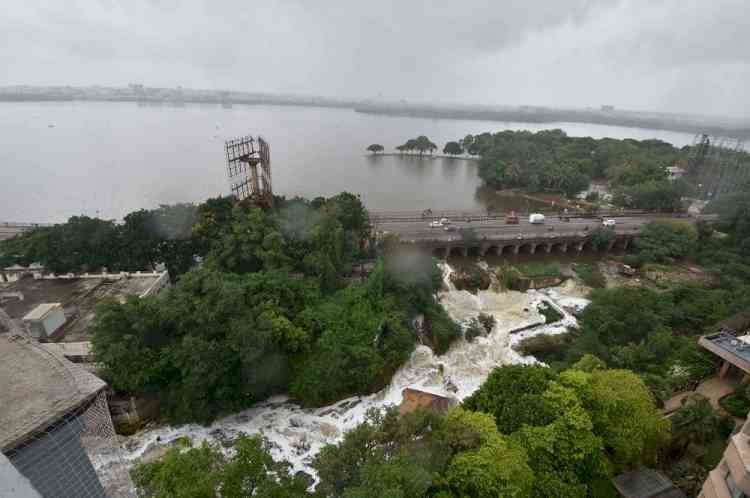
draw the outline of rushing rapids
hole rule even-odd
[[[324,445],[339,441],[345,432],[362,422],[367,411],[400,404],[403,390],[409,387],[462,400],[476,390],[494,367],[506,364],[535,362],[535,358],[522,356],[511,347],[524,338],[541,334],[558,334],[578,325],[567,309],[585,307],[584,292],[571,281],[559,287],[523,293],[514,291],[500,292],[491,289],[472,293],[455,289],[449,278],[453,269],[447,264],[442,265],[445,288],[439,295],[439,300],[454,320],[465,324],[481,312],[495,316],[496,325],[487,336],[477,338],[472,342],[457,340],[445,355],[435,356],[428,346],[418,345],[407,362],[397,371],[388,387],[372,395],[348,398],[331,405],[315,409],[304,409],[282,396],[273,397],[239,413],[218,420],[208,427],[190,424],[176,427],[168,426],[147,430],[125,440],[125,464],[130,465],[154,449],[168,445],[183,437],[188,437],[196,444],[206,440],[228,445],[240,433],[263,435],[269,441],[273,458],[289,460],[295,470],[314,474],[310,466],[313,458]],[[556,323],[547,324],[536,308],[542,300],[557,309],[564,317]]]

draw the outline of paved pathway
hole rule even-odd
[[[733,392],[739,383],[737,380],[726,377],[722,379],[716,376],[703,381],[695,391],[688,391],[680,393],[667,400],[663,410],[665,414],[669,414],[680,408],[682,400],[693,393],[698,393],[709,399],[714,409],[719,409],[719,400],[724,396]]]

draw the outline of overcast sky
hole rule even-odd
[[[613,104],[623,108],[745,116],[750,114],[750,3],[746,0],[367,0],[67,0],[63,1],[3,0],[0,18],[0,85],[26,84],[121,85],[136,81],[147,85],[315,94],[328,96],[515,105],[522,104],[574,107]]]

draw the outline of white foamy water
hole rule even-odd
[[[409,387],[462,400],[478,388],[493,368],[507,364],[536,362],[533,357],[523,357],[511,347],[524,338],[542,334],[558,334],[577,326],[576,319],[562,307],[585,306],[587,302],[573,285],[565,285],[544,291],[514,292],[479,291],[476,295],[455,289],[448,277],[453,270],[448,264],[442,266],[447,290],[440,293],[440,301],[452,318],[463,324],[481,312],[493,315],[498,323],[487,337],[479,337],[470,343],[462,339],[456,341],[445,355],[437,356],[426,346],[419,345],[405,364],[397,371],[388,387],[373,395],[349,398],[319,409],[304,409],[281,396],[271,398],[247,410],[218,420],[210,426],[189,425],[156,428],[125,439],[126,461],[133,463],[151,448],[170,443],[181,437],[189,437],[196,445],[205,440],[222,443],[231,440],[241,433],[263,435],[271,444],[273,458],[289,460],[295,471],[304,471],[313,474],[310,465],[312,459],[324,445],[340,441],[344,433],[362,422],[368,409],[383,409],[390,405],[400,405],[403,390]],[[555,324],[544,324],[544,317],[537,312],[537,303],[546,301],[563,315],[563,319]],[[522,332],[510,333],[520,328]]]

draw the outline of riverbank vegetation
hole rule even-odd
[[[720,235],[700,223],[696,229],[683,224],[657,223],[646,229],[634,249],[635,263],[644,267],[694,262],[715,277],[704,283],[671,283],[657,288],[631,287],[594,289],[590,304],[579,317],[580,330],[572,336],[552,336],[527,347],[552,367],[506,366],[494,370],[478,390],[446,415],[420,412],[400,416],[394,411],[370,413],[364,423],[345,435],[342,442],[325,447],[312,462],[319,479],[315,492],[301,491],[290,482],[279,496],[330,496],[353,497],[398,496],[502,496],[535,497],[548,496],[617,497],[609,479],[616,473],[645,465],[663,470],[685,491],[694,495],[708,472],[718,461],[732,427],[731,420],[715,411],[706,400],[693,395],[668,419],[664,418],[658,403],[716,371],[717,359],[698,346],[696,338],[720,321],[750,306],[750,269],[745,263],[750,227],[744,221],[750,213],[750,202],[739,199],[716,206],[721,216],[716,226],[726,234]],[[384,265],[370,276],[357,301],[367,300],[387,277],[413,265],[401,260],[398,269]],[[419,310],[435,287],[419,284],[410,307]],[[407,285],[440,279],[434,268],[417,272]],[[526,273],[538,276],[558,273],[559,268],[528,264]],[[484,335],[485,325],[477,321],[470,334]],[[739,406],[740,391],[723,402]],[[286,331],[276,336],[294,338],[298,334]]]
[[[689,148],[678,149],[663,141],[581,137],[569,137],[561,130],[545,130],[537,132],[507,130],[493,134],[487,133],[465,137],[459,143],[469,154],[481,156],[478,175],[488,185],[498,189],[520,188],[535,192],[548,191],[560,192],[570,198],[585,190],[592,180],[607,181],[611,187],[615,204],[630,208],[672,210],[681,209],[680,199],[690,190],[684,181],[669,181],[666,167],[677,165],[685,166]]]
[[[558,374],[543,367],[509,366],[495,369],[479,390],[461,405],[443,414],[421,411],[399,415],[398,410],[370,411],[364,422],[346,434],[340,443],[324,447],[311,463],[319,479],[314,492],[301,490],[301,477],[291,478],[283,463],[273,464],[256,439],[240,438],[242,451],[227,461],[216,450],[206,446],[178,454],[175,449],[157,462],[139,465],[133,473],[143,496],[157,496],[152,490],[182,488],[192,472],[226,496],[248,496],[231,494],[231,483],[245,482],[257,489],[270,485],[278,497],[318,497],[379,498],[384,496],[423,497],[478,497],[513,496],[519,498],[554,496],[604,498],[617,496],[609,479],[624,469],[653,464],[669,440],[670,422],[662,417],[644,383],[630,371],[605,369],[600,361],[587,356],[570,369]],[[279,481],[268,483],[267,474],[279,466]],[[193,493],[181,496],[200,498],[214,495]],[[258,463],[252,466],[245,463],[252,454]],[[217,467],[204,464],[208,461],[220,462]]]
[[[590,296],[591,303],[579,317],[580,330],[574,334],[571,342],[530,345],[538,358],[558,369],[566,369],[585,354],[596,355],[612,368],[625,368],[640,374],[656,397],[663,402],[677,391],[690,387],[716,370],[717,358],[696,344],[698,337],[713,329],[714,324],[748,308],[750,304],[750,267],[744,261],[743,242],[750,233],[739,210],[750,216],[749,204],[741,200],[750,194],[741,194],[738,198],[717,204],[715,209],[721,214],[716,228],[724,231],[723,236],[704,223],[693,226],[687,223],[655,222],[645,227],[635,245],[633,253],[624,257],[625,262],[646,272],[658,285],[595,289]],[[700,265],[707,277],[701,281],[660,281],[658,268],[690,262]],[[586,265],[577,264],[575,270],[586,281]]]

